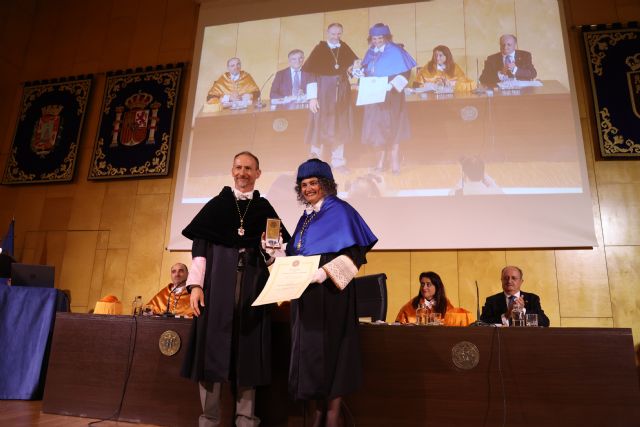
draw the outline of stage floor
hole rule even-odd
[[[0,425],[10,427],[32,427],[36,426],[49,427],[86,427],[89,422],[98,421],[97,419],[50,414],[41,413],[42,401],[6,400],[0,400]],[[154,424],[137,424],[120,421],[105,421],[96,425],[102,427],[122,427],[126,426],[145,427],[159,427]]]

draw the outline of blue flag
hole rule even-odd
[[[7,254],[13,257],[14,253],[14,233],[15,219],[12,219],[10,223],[9,227],[1,243],[0,244],[0,248],[4,254]]]

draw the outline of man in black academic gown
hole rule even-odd
[[[328,26],[326,34],[328,40],[319,42],[314,48],[302,68],[303,72],[307,72],[314,76],[314,82],[307,84],[307,96],[309,103],[310,117],[305,136],[305,142],[310,144],[310,157],[322,158],[323,150],[331,150],[331,156],[330,163],[336,172],[347,172],[344,154],[344,146],[352,137],[352,122],[351,89],[348,73],[357,57],[351,48],[341,39],[343,31],[342,25],[338,23],[333,23]]]
[[[232,172],[234,188],[224,187],[220,193],[208,202],[183,231],[183,235],[192,240],[192,263],[187,282],[191,294],[190,303],[195,315],[190,342],[183,369],[183,375],[199,382],[203,413],[199,418],[200,426],[220,426],[220,391],[222,382],[230,382],[236,398],[236,426],[257,426],[260,420],[255,416],[255,387],[269,383],[271,374],[270,321],[269,306],[251,307],[269,277],[266,262],[268,255],[261,251],[261,236],[266,227],[267,218],[279,218],[269,202],[253,188],[261,173],[257,157],[248,152],[241,152],[234,157]],[[289,234],[282,227],[283,240],[288,242]]]

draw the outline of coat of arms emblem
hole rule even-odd
[[[640,118],[640,54],[635,54],[635,55],[628,57],[625,62],[627,66],[631,69],[627,74],[629,93],[633,112],[637,118]]]
[[[60,115],[63,105],[47,105],[41,109],[42,114],[36,123],[32,136],[30,144],[31,150],[37,155],[43,158],[52,151],[61,135],[62,127],[62,121]]]
[[[158,111],[161,106],[160,102],[153,102],[153,96],[147,93],[140,92],[131,96],[125,100],[126,112],[125,107],[120,106],[115,109],[116,115],[113,125],[113,133],[110,147],[118,147],[118,142],[125,146],[134,146],[144,142],[150,145],[155,143],[155,133],[158,121]]]

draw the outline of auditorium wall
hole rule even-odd
[[[158,64],[192,61],[199,2],[188,0],[63,0],[55,2],[10,0],[0,3],[0,167],[4,169],[11,143],[21,94],[20,82],[89,73],[95,74],[95,82],[82,136],[76,177],[71,184],[0,186],[0,236],[4,234],[11,218],[16,217],[16,256],[22,262],[55,265],[57,287],[71,290],[73,312],[87,312],[102,295],[114,294],[126,304],[139,294],[146,300],[169,281],[169,268],[175,261],[189,262],[189,253],[166,251],[176,166],[168,178],[98,182],[86,180],[96,130],[106,71]],[[525,289],[539,294],[554,326],[633,327],[635,343],[640,343],[640,232],[640,164],[634,161],[608,161],[598,159],[591,100],[578,24],[640,21],[640,2],[636,0],[563,0],[592,195],[594,219],[599,246],[591,250],[532,250],[386,251],[371,253],[360,274],[384,272],[388,275],[389,299],[388,319],[392,321],[400,306],[417,292],[418,273],[430,269],[442,274],[451,302],[476,312],[475,281],[479,283],[481,299],[500,290],[499,271],[506,264],[517,264],[525,270]],[[220,5],[221,19],[235,17],[241,7],[258,16],[268,9],[269,1],[208,0]],[[531,10],[540,2],[524,0],[503,0],[500,7]],[[184,80],[176,129],[183,129],[188,79]],[[178,161],[182,132],[174,133],[174,166]],[[536,52],[541,46],[530,49],[537,39],[520,39],[520,47]],[[483,0],[463,0],[463,6],[473,8]],[[362,1],[343,2],[361,8]],[[377,0],[368,4],[390,3]]]

